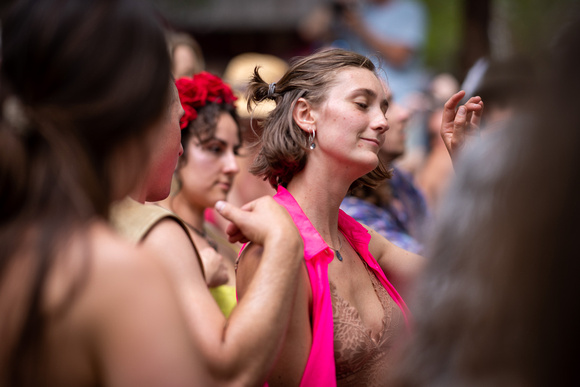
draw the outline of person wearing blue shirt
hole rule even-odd
[[[428,19],[427,11],[422,3],[414,0],[365,0],[361,1],[343,0],[337,0],[334,4],[335,15],[338,22],[337,27],[338,39],[334,41],[333,45],[354,51],[371,58],[380,69],[397,101],[408,107],[409,99],[413,92],[420,91],[425,87],[426,78],[421,62],[420,51],[426,40]]]

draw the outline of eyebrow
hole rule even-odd
[[[200,145],[204,145],[213,141],[217,141],[218,142],[225,147],[228,145],[226,141],[214,136],[211,137],[206,139],[202,141],[200,141]],[[242,145],[240,143],[233,145],[234,150],[235,149],[239,149]]]
[[[200,141],[201,146],[202,145],[203,145],[213,141],[216,141],[225,146],[228,144],[225,141],[214,136],[210,137],[205,139],[206,140]]]

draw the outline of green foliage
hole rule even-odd
[[[437,72],[447,71],[452,72],[456,71],[458,57],[458,53],[461,43],[463,12],[462,4],[464,0],[422,0],[428,8],[429,18],[428,38],[424,50],[425,63],[427,67]]]
[[[527,53],[533,53],[540,47],[545,47],[559,27],[572,13],[573,8],[577,8],[578,0],[495,0],[493,5],[503,13],[508,22],[512,40],[513,47],[516,52]]]
[[[491,29],[498,21],[504,25],[492,34],[515,53],[532,54],[540,47],[544,47],[549,43],[557,29],[575,12],[579,12],[580,4],[579,0],[493,0],[491,4]],[[424,51],[426,66],[436,72],[448,71],[453,73],[457,71],[459,55],[462,44],[470,44],[463,41],[463,33],[465,26],[464,5],[469,1],[479,0],[421,0],[428,8],[430,21],[428,38]],[[493,52],[493,45],[500,42],[491,42]]]

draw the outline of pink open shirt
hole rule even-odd
[[[304,241],[304,256],[312,290],[313,303],[311,312],[313,329],[312,334],[312,345],[308,360],[301,382],[301,387],[320,386],[336,386],[336,379],[334,355],[334,342],[332,304],[328,276],[328,266],[334,257],[334,252],[325,242],[306,216],[300,206],[289,192],[280,185],[274,199],[288,210]],[[338,221],[339,229],[347,240],[375,273],[392,298],[401,309],[408,327],[409,326],[407,306],[392,284],[387,279],[384,273],[368,249],[371,237],[367,230],[350,216],[340,210]]]

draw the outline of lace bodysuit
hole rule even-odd
[[[373,338],[371,329],[364,326],[356,309],[338,294],[335,286],[331,281],[330,286],[332,301],[334,328],[334,350],[336,369],[337,386],[384,386],[390,371],[393,345],[405,327],[405,321],[401,310],[391,297],[372,271],[364,263],[376,293],[384,310],[383,328],[378,337]]]

